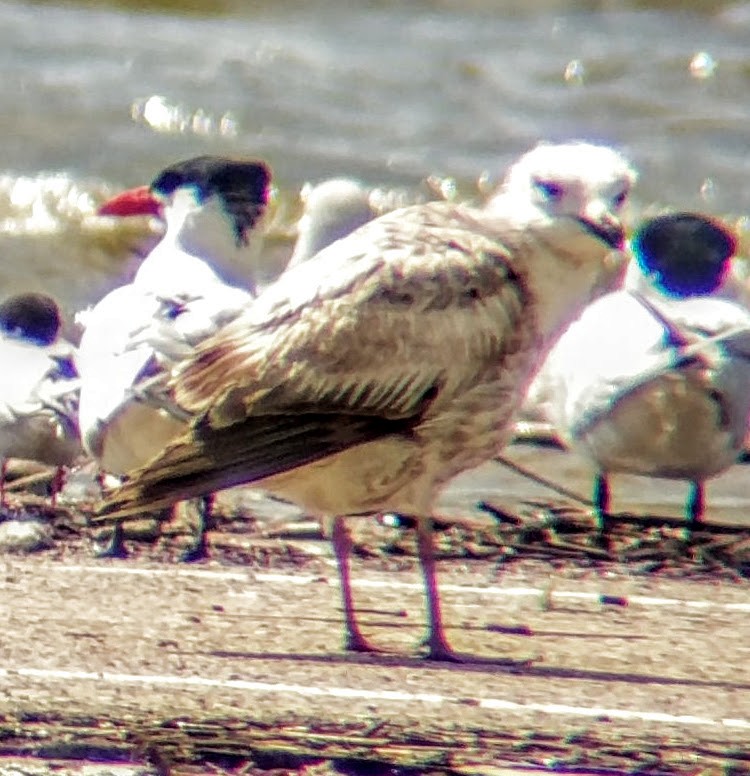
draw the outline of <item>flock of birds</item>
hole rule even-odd
[[[121,520],[145,510],[164,510],[180,500],[198,499],[207,517],[216,490],[247,483],[299,505],[312,515],[332,520],[332,538],[341,580],[347,650],[373,651],[357,622],[350,584],[348,516],[391,512],[414,517],[427,601],[426,656],[439,660],[457,659],[445,635],[436,577],[431,516],[436,495],[453,476],[492,458],[511,439],[519,412],[553,425],[567,445],[583,451],[597,465],[596,510],[603,534],[609,507],[608,475],[619,470],[692,482],[689,519],[701,519],[704,481],[729,467],[742,452],[750,409],[750,313],[732,261],[737,245],[730,231],[714,219],[691,213],[670,213],[641,224],[627,245],[621,215],[637,177],[632,165],[613,148],[582,142],[537,145],[512,164],[497,190],[481,205],[429,201],[375,216],[364,189],[351,181],[329,181],[309,192],[292,260],[276,281],[262,286],[255,271],[272,176],[265,163],[204,156],[168,166],[148,186],[124,192],[105,204],[99,213],[114,218],[148,214],[164,222],[164,234],[131,279],[79,316],[84,331],[77,347],[63,340],[56,302],[41,294],[21,294],[0,305],[0,341],[6,366],[0,378],[0,457],[24,457],[67,468],[84,453],[119,482],[105,494],[96,519],[113,525],[112,555],[121,552]],[[201,530],[194,552],[206,551]]]

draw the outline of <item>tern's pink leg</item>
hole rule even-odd
[[[356,620],[351,589],[349,557],[352,546],[351,536],[343,517],[334,517],[332,529],[332,542],[338,566],[345,620],[345,649],[358,652],[377,652],[378,650],[370,644],[361,632]]]
[[[65,472],[63,466],[57,466],[50,488],[51,492],[51,505],[55,508],[58,496],[62,490],[64,483],[64,478]]]

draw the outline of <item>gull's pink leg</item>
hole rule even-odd
[[[686,511],[688,526],[691,527],[695,524],[702,522],[705,512],[705,486],[703,482],[698,481],[690,482],[690,488]]]
[[[55,508],[58,496],[62,490],[64,483],[64,468],[61,466],[57,466],[54,477],[51,484],[51,505]]]
[[[434,554],[432,518],[419,517],[417,538],[418,552],[423,574],[428,608],[428,633],[425,643],[428,649],[427,658],[434,660],[460,662],[460,659],[448,644],[443,626],[440,599],[436,576],[436,566]]]
[[[370,644],[361,632],[356,620],[351,589],[349,557],[352,546],[351,536],[343,518],[339,516],[334,518],[332,528],[332,543],[338,566],[345,620],[345,649],[358,652],[377,652],[378,650]]]

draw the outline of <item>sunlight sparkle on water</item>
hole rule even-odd
[[[89,191],[80,183],[63,174],[30,176],[16,176],[5,174],[0,177],[0,234],[32,234],[53,233],[61,230],[66,222],[78,222],[95,212],[95,203]]]
[[[696,53],[692,58],[689,65],[689,70],[692,77],[701,80],[710,78],[714,73],[718,65],[717,61],[708,52],[702,51]]]
[[[564,73],[564,79],[568,84],[575,85],[582,85],[585,79],[586,73],[585,67],[582,61],[578,59],[572,59],[566,66]]]
[[[717,195],[717,185],[712,178],[706,178],[701,185],[700,190],[701,197],[704,201],[709,202],[715,199]]]
[[[165,96],[153,95],[147,98],[140,98],[131,104],[131,117],[134,122],[144,124],[159,133],[190,134],[207,136],[216,135],[234,137],[237,133],[237,122],[229,112],[217,117],[202,108],[190,109],[185,106],[169,103]]]
[[[441,197],[446,200],[450,201],[454,200],[457,194],[457,187],[456,180],[452,177],[444,177],[433,175],[427,179],[427,185]]]

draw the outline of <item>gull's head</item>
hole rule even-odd
[[[583,142],[558,143],[542,143],[523,155],[508,171],[499,191],[485,204],[485,213],[507,231],[509,241],[520,240],[527,248],[518,253],[518,264],[526,275],[526,285],[536,302],[537,326],[549,346],[590,300],[620,283],[624,264],[624,231],[621,216],[636,178],[635,172],[627,160],[614,148]]]
[[[631,239],[631,249],[635,262],[629,270],[626,284],[631,288],[639,285],[633,275],[636,270],[654,287],[669,296],[681,298],[709,294],[717,290],[723,283],[730,269],[731,261],[737,248],[736,238],[725,226],[715,219],[700,214],[684,212],[662,215],[654,218],[641,225]]]
[[[491,212],[498,209],[509,212],[526,221],[550,219],[570,219],[579,223],[587,232],[600,239],[612,248],[622,248],[624,241],[624,232],[621,220],[621,215],[637,177],[634,169],[620,153],[611,147],[583,142],[541,143],[521,157],[509,170],[498,193],[488,201],[486,208]]]
[[[36,293],[25,293],[13,296],[5,300],[0,306],[0,333],[8,338],[39,346],[45,346],[52,345],[57,338],[61,325],[61,318],[58,306],[53,298],[44,294]]]

